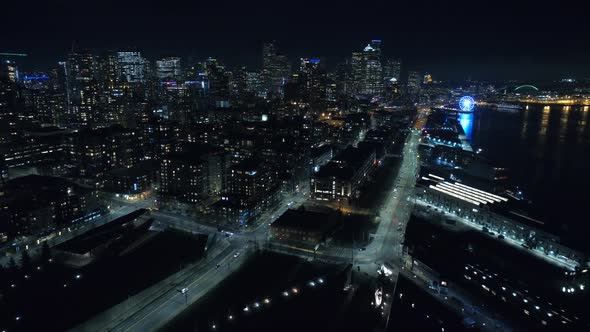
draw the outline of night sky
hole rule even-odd
[[[431,72],[435,78],[450,79],[472,78],[477,79],[550,79],[568,76],[579,78],[590,77],[590,47],[588,41],[590,29],[580,5],[555,0],[550,6],[541,1],[452,1],[375,1],[371,0],[328,2],[300,1],[242,1],[235,3],[228,1],[159,1],[154,4],[148,1],[127,0],[83,1],[62,0],[52,1],[11,1],[1,4],[0,51],[29,52],[30,58],[18,60],[24,70],[44,69],[53,62],[63,59],[74,41],[76,46],[97,51],[132,46],[140,48],[149,56],[175,54],[198,59],[214,55],[230,65],[244,64],[254,68],[260,66],[262,41],[275,39],[293,61],[301,56],[325,56],[329,66],[341,61],[354,50],[361,50],[370,39],[383,39],[385,54],[400,57],[409,69]]]

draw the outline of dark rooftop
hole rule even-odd
[[[335,177],[341,179],[351,179],[354,175],[354,169],[349,166],[342,166],[333,162],[329,162],[329,163],[319,168],[321,169],[313,176],[318,178]]]
[[[124,225],[137,219],[149,211],[146,209],[140,209],[120,217],[106,224],[93,229],[83,234],[62,243],[55,247],[60,250],[79,254],[83,254],[96,247],[109,241],[111,241],[119,236],[129,228]]]
[[[77,185],[69,180],[64,178],[58,177],[47,176],[31,174],[33,175],[29,175],[15,178],[6,182],[5,185],[7,189],[26,189],[47,190],[60,189],[69,186],[73,186],[77,187]]]
[[[364,149],[360,149],[350,146],[349,146],[332,159],[333,161],[342,163],[350,166],[356,168],[366,161],[369,157],[374,151]]]

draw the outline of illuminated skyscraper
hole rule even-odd
[[[268,92],[281,96],[283,92],[283,86],[290,73],[290,68],[288,60],[286,56],[277,52],[274,42],[263,44],[263,65],[262,70],[265,86]]]
[[[172,80],[176,81],[182,78],[181,62],[179,57],[164,57],[156,61],[156,76],[158,80],[163,81],[168,80]]]
[[[325,100],[326,94],[326,73],[320,65],[320,60],[316,58],[307,59],[303,57],[300,61],[300,74],[299,78],[301,85],[302,91],[301,95],[305,101],[315,105]]]
[[[97,63],[98,75],[101,87],[105,90],[109,92],[117,88],[120,81],[120,75],[119,77],[121,71],[117,55],[113,52],[108,51],[103,54],[103,55],[99,57]]]
[[[259,72],[256,72],[248,71],[245,78],[246,82],[246,87],[247,91],[253,92],[257,95],[261,95],[263,91],[263,83],[261,79],[261,76]]]
[[[14,83],[18,81],[19,79],[19,75],[18,68],[15,62],[10,60],[4,60],[0,65],[0,77],[3,81],[8,82]]]
[[[389,58],[384,61],[383,70],[384,81],[390,80],[395,77],[395,81],[400,81],[401,73],[401,62],[398,60]]]
[[[209,96],[212,106],[223,108],[229,107],[230,92],[229,77],[224,67],[218,63],[217,59],[213,58],[207,58],[206,71],[208,80],[209,92]]]
[[[418,72],[414,71],[409,71],[408,74],[408,80],[407,82],[408,92],[414,94],[419,92],[420,90],[421,84],[423,80],[423,76]]]
[[[118,60],[120,68],[120,75],[126,82],[135,83],[140,83],[145,82],[147,69],[147,61],[142,57],[140,52],[136,51],[123,51],[117,53]]]
[[[352,56],[351,65],[352,76],[353,80],[351,88],[354,93],[372,95],[379,95],[383,93],[384,87],[384,80],[381,50],[382,45],[381,40],[372,40],[363,50],[362,52],[353,52]]]
[[[381,41],[372,40],[371,44],[367,45],[363,51],[364,77],[363,86],[361,92],[370,95],[377,95],[382,93],[384,85],[383,82],[383,75],[381,59]]]
[[[67,63],[68,99],[68,116],[70,123],[76,126],[86,126],[93,125],[97,119],[98,115],[98,95],[99,89],[97,79],[97,68],[95,58],[92,54],[86,51],[74,52],[69,54]]]
[[[351,74],[352,79],[351,86],[351,91],[356,94],[361,93],[363,88],[365,75],[364,74],[364,69],[363,54],[360,52],[353,52],[351,62]]]

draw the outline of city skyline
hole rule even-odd
[[[590,331],[590,248],[586,190],[590,187],[590,59],[585,12],[561,2],[548,6],[535,2],[467,1],[270,2],[176,1],[88,1],[59,0],[1,3],[0,56],[0,331],[111,331],[115,332],[264,331],[439,332]]]
[[[372,2],[363,5],[337,4],[317,4],[294,9],[270,2],[258,5],[177,2],[172,5],[141,3],[133,1],[122,4],[107,2],[98,7],[66,0],[50,6],[34,2],[26,8],[16,3],[6,4],[8,12],[15,13],[6,18],[8,28],[0,32],[3,41],[2,52],[21,52],[31,54],[24,62],[30,70],[37,70],[63,59],[73,45],[78,49],[115,50],[136,47],[151,57],[173,54],[186,58],[204,58],[211,56],[223,59],[232,66],[246,65],[253,68],[261,67],[260,50],[264,42],[277,40],[291,61],[306,56],[326,57],[330,67],[350,56],[349,52],[362,46],[367,40],[380,39],[384,41],[384,54],[401,59],[412,70],[426,71],[441,79],[500,79],[547,80],[571,77],[582,79],[590,76],[590,67],[585,59],[590,55],[588,47],[584,42],[586,30],[578,13],[561,4],[549,9],[528,1],[510,5],[498,0],[481,10],[463,1],[444,4],[429,3],[422,6],[417,4]]]

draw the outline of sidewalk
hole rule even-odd
[[[526,252],[544,260],[550,263],[569,270],[574,272],[576,265],[568,261],[563,260],[553,256],[546,255],[543,251],[536,249],[527,249]],[[481,231],[483,226],[471,221],[465,219],[451,212],[446,210],[442,207],[436,206],[444,211],[445,215],[452,217],[455,220],[476,230]],[[522,246],[523,242],[517,241],[507,236],[501,241],[503,241],[511,245],[517,249],[521,250],[525,249]],[[415,200],[417,205],[424,207],[431,206],[435,206],[420,199],[416,198]]]

